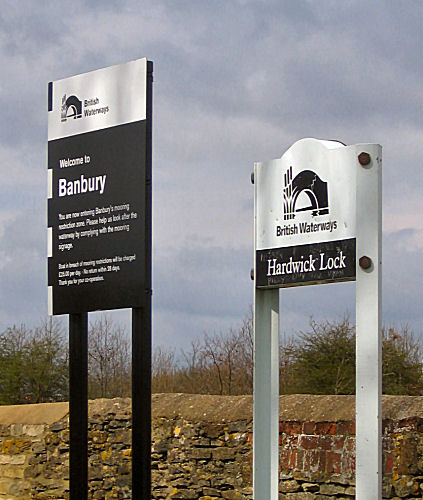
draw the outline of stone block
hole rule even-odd
[[[7,464],[14,465],[21,465],[25,464],[27,457],[26,455],[0,455],[0,466]],[[2,470],[0,467],[0,471]],[[1,478],[1,473],[0,476]]]
[[[23,424],[12,424],[10,427],[10,435],[13,436],[22,436],[23,434]]]
[[[420,491],[419,484],[412,476],[405,475],[400,477],[394,481],[394,490],[397,496],[401,497],[414,496]]]
[[[51,426],[50,424],[50,430],[53,432],[58,432],[66,429],[68,424],[67,423],[66,421],[60,421],[55,423],[54,422]]]
[[[213,449],[212,454],[213,460],[219,460],[223,461],[230,460],[234,460],[236,455],[236,451],[232,448],[218,448],[214,450]]]
[[[345,494],[346,488],[342,486],[333,484],[321,484],[320,487],[320,493],[324,495],[338,495]]]
[[[23,496],[30,490],[31,486],[30,482],[22,480],[14,480],[9,484],[8,493],[9,495],[17,497],[22,496]]]
[[[18,479],[22,479],[24,476],[24,469],[22,466],[12,465],[8,464],[10,465],[3,465],[1,468],[1,475],[3,478]]]
[[[0,494],[5,495],[9,494],[8,493],[10,482],[9,480],[0,479]]]
[[[203,488],[202,494],[203,492],[204,497],[218,497],[220,496],[220,492],[219,490],[214,488],[210,488],[206,487],[207,488]]]
[[[307,492],[318,492],[320,488],[320,485],[317,483],[313,483],[304,482],[301,486],[304,491]]]
[[[37,425],[33,424],[31,425],[23,425],[22,430],[23,434],[31,437],[35,437],[40,436],[44,433],[45,429],[45,426],[40,424],[41,425]]]
[[[198,493],[194,490],[184,489],[180,489],[182,490],[175,489],[173,494],[170,494],[169,498],[173,499],[177,499],[196,500],[198,499]]]
[[[240,492],[236,490],[226,490],[228,491],[223,491],[221,494],[224,499],[231,500],[244,500],[245,498],[245,496]]]
[[[283,493],[294,492],[298,492],[301,488],[300,484],[295,480],[287,480],[289,481],[284,481],[280,483],[279,487],[279,491]]]
[[[280,495],[279,497],[280,499],[289,500],[323,500],[324,497],[320,496],[316,496],[314,493],[306,492],[298,492],[296,493],[288,493],[284,495]]]
[[[197,460],[207,460],[211,458],[212,453],[211,449],[207,448],[194,448],[190,450],[189,454],[190,458]]]
[[[90,431],[88,434],[88,439],[91,440],[91,444],[95,445],[99,445],[103,444],[107,442],[109,437],[109,433],[108,432],[100,431]]]

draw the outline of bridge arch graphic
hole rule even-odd
[[[285,186],[283,190],[284,204],[284,219],[289,220],[295,218],[296,213],[307,211],[311,211],[312,216],[324,215],[329,213],[328,196],[327,182],[321,180],[319,176],[314,172],[310,170],[303,170],[292,180],[292,165],[284,175],[284,182]],[[309,198],[310,205],[299,208],[295,208],[299,197],[303,193]]]
[[[62,105],[62,121],[66,121],[68,117],[69,118],[74,118],[74,119],[82,117],[82,101],[78,99],[75,95],[70,95],[65,101]]]

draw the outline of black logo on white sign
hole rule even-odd
[[[294,179],[292,175],[292,166],[290,166],[284,175],[284,187],[283,191],[284,205],[284,220],[295,219],[296,213],[310,211],[312,216],[324,215],[329,213],[328,194],[327,182],[321,180],[319,176],[314,172],[310,170],[302,170]]]
[[[67,98],[65,93],[62,98],[61,113],[61,121],[64,122],[71,118],[75,119],[85,117],[84,118],[102,115],[106,115],[110,110],[109,106],[96,106],[100,103],[100,99],[97,97],[85,99],[82,102],[76,95],[72,95]]]
[[[66,94],[62,97],[61,116],[61,121],[66,122],[68,118],[72,118],[76,119],[82,117],[82,101],[78,99],[78,97],[74,95],[70,95],[67,99]]]

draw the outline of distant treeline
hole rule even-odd
[[[188,348],[179,352],[162,347],[155,348],[153,355],[153,392],[177,392],[226,395],[251,394],[253,390],[253,322],[251,312],[238,327],[219,333],[205,333]],[[0,404],[18,404],[68,400],[68,338],[61,322],[49,319],[36,329],[29,329],[24,326],[8,328],[0,334]],[[310,329],[280,342],[280,394],[308,393],[313,394],[355,394],[355,328],[348,319],[338,321],[310,322]],[[131,396],[131,344],[129,335],[122,326],[114,322],[106,314],[89,325],[89,398]],[[390,394],[423,395],[423,380],[422,343],[406,328],[383,328],[383,393]]]

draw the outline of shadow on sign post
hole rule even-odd
[[[70,390],[70,500],[85,500],[88,495],[88,446],[87,437],[88,415],[87,384],[88,359],[87,346],[88,312],[121,308],[132,308],[132,415],[133,422],[132,463],[132,498],[150,500],[151,484],[151,297],[152,141],[152,96],[153,64],[144,58],[53,82],[48,85],[48,292],[49,314],[69,314]]]
[[[254,337],[255,353],[254,365],[253,476],[254,498],[265,500],[278,500],[279,374],[279,288],[356,280],[356,334],[357,338],[356,397],[356,490],[358,500],[375,500],[381,498],[381,338],[381,173],[382,147],[374,144],[346,146],[339,142],[304,139],[295,143],[280,159],[254,164],[255,203]]]

